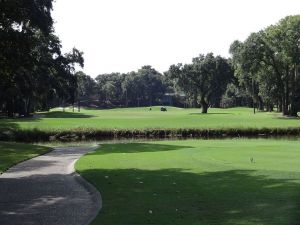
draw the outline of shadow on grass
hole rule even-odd
[[[6,118],[0,119],[0,131],[5,131],[6,129],[11,130],[16,130],[20,128],[19,124],[16,123],[23,122],[29,122],[31,123],[36,122],[40,122],[40,118],[36,117],[25,117],[23,118]]]
[[[6,142],[0,142],[0,172],[4,171],[13,165],[20,162],[38,155],[46,153],[50,151],[51,149],[47,147],[35,145],[25,144]],[[41,166],[42,167],[46,167],[50,165],[49,162],[45,161],[41,161],[41,162],[36,161],[32,164],[34,165],[27,169],[29,169],[32,171],[39,167],[40,164]]]
[[[272,119],[274,119],[289,120],[300,120],[300,117],[285,116],[277,116]]]
[[[41,113],[37,114],[41,117],[48,118],[90,118],[95,117],[95,116],[82,113],[68,112],[52,111],[54,112],[49,112]]]
[[[190,113],[190,115],[234,115],[234,113],[211,113],[209,112],[206,114],[200,112],[198,113]]]
[[[180,146],[163,144],[159,144],[139,143],[131,143],[125,144],[127,143],[122,143],[120,144],[105,144],[105,150],[99,149],[101,150],[88,154],[91,155],[101,155],[115,153],[136,153],[151,152],[170,151],[177,150],[185,148],[194,148],[190,146]]]
[[[0,131],[6,131],[19,129],[19,125],[15,123],[14,124],[14,120],[8,119],[0,119]]]
[[[78,171],[101,192],[103,200],[103,208],[92,224],[111,225],[137,224],[150,225],[181,225],[185,224],[192,225],[235,225],[239,224],[252,225],[300,225],[300,216],[300,184],[288,179],[271,179],[262,175],[255,175],[255,171],[247,170],[236,170],[200,173],[194,173],[180,169],[163,169],[154,171],[135,169],[88,169]]]

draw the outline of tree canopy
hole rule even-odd
[[[49,108],[51,101],[62,99],[60,100],[74,102],[74,86],[76,82],[74,75],[74,67],[76,63],[82,66],[84,61],[81,52],[74,48],[70,53],[64,54],[61,53],[61,44],[59,38],[54,33],[53,24],[53,20],[51,16],[52,4],[52,0],[35,1],[21,0],[0,0],[0,75],[1,79],[0,100],[1,111],[6,112],[8,116],[12,116],[16,113],[27,116],[32,112],[36,110]]]
[[[178,80],[178,85],[186,92],[198,99],[198,97],[202,108],[202,113],[207,113],[208,108],[210,104],[211,98],[221,99],[221,97],[225,91],[228,83],[230,82],[233,76],[233,71],[230,64],[227,59],[223,58],[219,56],[215,57],[212,53],[205,55],[200,55],[192,60],[192,63],[183,65],[181,64],[176,65],[172,65],[169,70],[170,76]]]
[[[241,84],[243,84],[256,101],[260,102],[262,108],[263,101],[267,104],[269,109],[276,104],[280,110],[285,115],[297,116],[299,110],[300,86],[299,70],[300,50],[300,16],[288,16],[278,23],[256,33],[253,33],[243,42],[236,41],[232,43],[230,49],[235,67],[235,74],[238,78]]]

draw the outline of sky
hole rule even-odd
[[[235,40],[245,40],[251,32],[256,32],[278,21],[288,15],[300,14],[300,0],[56,0],[52,14],[55,21],[55,31],[62,42],[64,53],[75,47],[84,52],[85,64],[83,71],[90,76],[95,77],[100,74],[115,72],[125,73],[136,70],[144,65],[150,65],[160,72],[167,71],[170,65],[180,63],[190,63],[193,57],[210,52],[226,57],[230,56],[228,51],[231,43]]]

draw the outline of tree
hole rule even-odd
[[[164,84],[164,80],[163,75],[150,66],[143,66],[142,68],[138,70],[135,79],[139,84],[140,93],[139,98],[140,96],[142,103],[143,101],[143,105],[147,105],[151,106],[153,104],[158,103],[161,98],[165,92],[166,88]]]
[[[83,67],[83,60],[82,53],[74,48],[71,53],[61,54],[61,45],[58,37],[53,34],[53,21],[51,16],[52,4],[52,0],[35,1],[19,0],[1,0],[0,5],[0,75],[1,79],[0,100],[0,110],[6,112],[8,116],[12,116],[16,113],[27,116],[36,109],[47,109],[52,98],[62,98],[64,103],[65,99],[74,103],[74,92],[76,84],[74,74],[74,67],[76,63]]]
[[[299,100],[298,89],[300,82],[298,74],[299,72],[300,48],[300,16],[289,16],[279,21],[276,25],[272,25],[261,31],[251,34],[244,43],[236,41],[232,44],[230,50],[233,56],[233,60],[236,70],[236,74],[242,82],[252,80],[253,86],[256,90],[253,94],[253,98],[263,99],[268,102],[268,109],[272,103],[277,102],[279,110],[283,112],[283,115],[287,115],[296,116],[299,109],[298,98]]]
[[[231,80],[233,75],[233,71],[230,64],[227,59],[225,59],[219,56],[215,57],[210,53],[206,55],[200,55],[192,60],[192,64],[188,64],[182,65],[183,64],[173,65],[170,67],[169,72],[173,78],[177,78],[179,86],[186,92],[198,98],[202,108],[202,113],[207,113],[210,102],[213,96],[220,99],[226,89],[227,85]]]
[[[41,39],[50,35],[53,23],[50,12],[52,8],[52,1],[48,0],[44,1],[9,0],[8,0],[0,1],[0,56],[0,65],[1,87],[2,105],[9,116],[12,116],[17,109],[21,113],[28,114],[29,102],[28,97],[31,87],[33,85],[32,78],[34,66],[37,60],[33,54],[33,50],[38,48]],[[22,107],[23,97],[23,93],[27,96],[25,100],[27,106]]]
[[[94,79],[88,75],[81,71],[79,71],[75,73],[75,75],[77,83],[77,87],[78,99],[81,100],[88,99],[95,94],[95,91],[96,83]]]

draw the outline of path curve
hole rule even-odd
[[[85,225],[90,223],[92,219],[96,216],[101,207],[102,203],[100,194],[96,189],[77,174],[74,170],[74,162],[84,154],[95,149],[97,147],[69,147],[65,148],[57,148],[51,152],[37,157],[21,163],[11,168],[0,176],[0,225]]]

